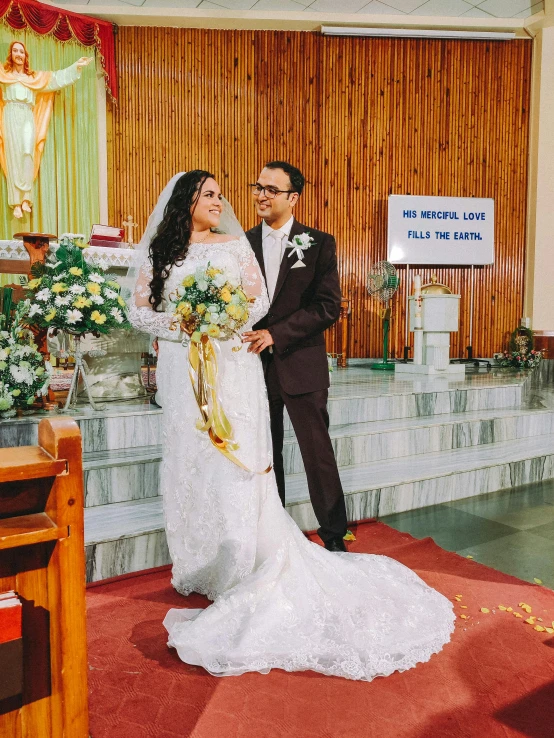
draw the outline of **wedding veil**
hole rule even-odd
[[[172,177],[162,191],[154,208],[148,220],[146,228],[139,242],[134,251],[132,264],[128,271],[126,282],[130,292],[127,300],[132,299],[141,268],[149,256],[149,247],[157,232],[158,228],[164,217],[166,207],[170,199],[177,181],[187,172],[180,172]],[[244,231],[235,215],[233,208],[227,200],[223,198],[223,210],[217,232],[233,236],[238,238],[245,235]]]

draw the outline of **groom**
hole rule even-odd
[[[275,161],[266,164],[255,184],[250,185],[258,214],[263,222],[246,233],[266,280],[270,302],[269,312],[252,330],[243,334],[243,340],[250,343],[249,352],[261,353],[268,392],[273,449],[273,463],[281,502],[285,505],[285,478],[283,462],[284,411],[286,407],[298,440],[306,472],[311,502],[320,526],[318,533],[329,551],[345,551],[346,515],[344,496],[328,430],[329,422],[327,407],[329,373],[323,332],[339,318],[341,295],[337,267],[335,239],[330,235],[301,224],[293,217],[293,210],[302,192],[305,180],[300,170],[286,162]],[[286,244],[300,235],[303,245],[295,251]]]

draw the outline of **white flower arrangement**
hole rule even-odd
[[[99,268],[88,264],[83,257],[84,244],[78,243],[79,234],[65,234],[60,240],[60,244],[55,253],[43,264],[34,265],[31,280],[28,285],[30,292],[31,304],[28,316],[35,325],[83,334],[87,332],[100,333],[108,333],[113,327],[124,328],[129,326],[125,312],[126,304],[120,294],[120,286],[116,278],[102,274]],[[113,314],[113,309],[117,309],[117,315]]]
[[[21,326],[29,311],[30,304],[28,300],[18,304],[10,330],[0,332],[0,417],[10,417],[15,415],[17,408],[29,409],[34,402],[37,395],[46,395],[50,381],[52,370],[50,363],[45,361],[34,342],[32,333]]]

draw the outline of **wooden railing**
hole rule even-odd
[[[39,446],[0,449],[0,593],[13,590],[22,605],[23,684],[21,693],[0,701],[0,735],[21,738],[88,738],[87,675],[85,614],[85,581],[82,454],[80,432],[75,422],[67,417],[41,421],[39,427]]]

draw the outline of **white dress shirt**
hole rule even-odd
[[[270,301],[272,301],[274,294],[281,263],[284,256],[285,244],[289,239],[292,226],[295,218],[291,217],[280,229],[274,229],[264,221],[262,223],[262,247],[266,280]]]

